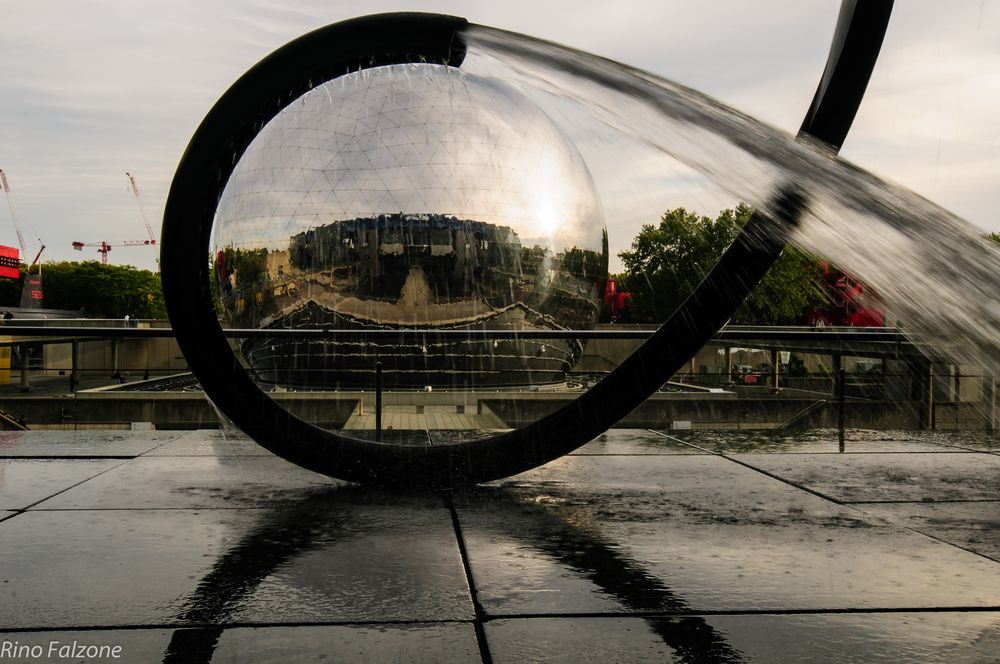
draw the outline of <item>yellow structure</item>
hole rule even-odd
[[[4,346],[0,346],[0,385],[5,385],[10,383],[11,379],[11,346],[6,345]],[[10,340],[6,338],[2,340]]]

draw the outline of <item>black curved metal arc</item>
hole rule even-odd
[[[570,452],[606,430],[656,391],[725,324],[786,247],[787,227],[796,224],[805,204],[804,195],[790,186],[778,194],[772,206],[773,218],[756,211],[707,277],[656,332],[607,377],[574,402],[520,430],[481,442],[480,446],[491,448],[486,456],[493,462],[487,467],[472,468],[472,481],[483,481],[522,472]],[[859,1],[844,0],[824,74],[800,131],[800,138],[819,140],[836,153],[840,149],[860,105],[879,52],[891,12],[892,0]],[[513,445],[521,441],[533,441],[533,445]],[[566,429],[567,420],[573,423],[571,431]]]
[[[615,422],[626,416],[674,375],[728,320],[780,254],[785,245],[785,235],[779,223],[755,212],[737,238],[703,282],[659,329],[610,374],[572,403],[516,432],[485,442],[495,446],[491,471],[495,478],[517,473],[568,453],[607,430]],[[790,190],[775,202],[776,217],[789,224],[796,223],[803,208],[803,197]],[[537,444],[524,449],[525,454],[519,458],[504,453],[517,434],[533,438]],[[576,422],[572,439],[563,428],[563,420],[572,412]]]
[[[218,200],[240,157],[263,126],[293,100],[323,82],[354,71],[391,64],[428,63],[458,66],[466,56],[464,44],[457,34],[467,21],[457,17],[409,13],[361,17],[322,28],[297,39],[262,60],[229,88],[203,120],[182,157],[170,188],[161,235],[162,280],[165,300],[180,348],[209,397],[237,426],[269,450],[299,465],[346,479],[365,479],[357,474],[370,443],[332,434],[290,415],[256,385],[234,355],[216,317],[206,256]]]
[[[859,108],[876,62],[893,7],[893,0],[842,0],[837,26],[824,72],[800,130],[800,135],[807,135],[839,151],[844,142]]]
[[[713,271],[668,321],[613,373],[573,403],[526,427],[492,438],[439,447],[387,445],[351,438],[319,428],[288,413],[260,390],[234,357],[215,317],[205,256],[217,201],[234,166],[257,130],[302,92],[338,75],[374,65],[427,61],[453,65],[464,57],[460,36],[464,20],[424,15],[382,15],[332,25],[292,42],[249,71],[226,93],[199,128],[181,162],[170,191],[163,225],[163,275],[165,296],[179,344],[207,393],[240,428],[273,453],[307,468],[344,479],[374,483],[440,485],[480,482],[517,473],[548,462],[590,441],[648,398],[724,324],[782,251],[785,244],[784,224],[794,224],[803,207],[803,195],[790,186],[777,194],[773,209],[777,221],[755,213]],[[845,0],[827,72],[802,131],[837,148],[860,103],[884,33],[891,2]],[[199,253],[190,251],[190,231],[196,236]],[[235,117],[235,129],[226,124]]]

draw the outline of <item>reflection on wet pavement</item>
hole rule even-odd
[[[45,652],[53,641],[63,644],[113,644],[121,646],[121,658],[83,661],[125,661],[131,663],[161,662],[181,664],[225,663],[242,664],[270,664],[274,662],[314,662],[363,661],[390,664],[411,664],[415,662],[438,664],[480,661],[473,627],[465,623],[414,623],[404,625],[392,624],[259,627],[241,627],[224,629],[188,628],[174,631],[159,629],[17,632],[3,634],[0,638],[26,646],[41,646]]]
[[[241,433],[233,433],[216,430],[206,431],[201,430],[188,433],[157,447],[146,453],[146,456],[213,456],[217,457],[240,456],[274,456],[271,452],[261,447]]]
[[[28,457],[53,458],[76,457],[134,457],[152,450],[168,442],[182,437],[187,432],[177,431],[155,431],[137,432],[117,430],[102,431],[98,430],[34,430],[30,431],[0,431],[0,458],[21,458]]]
[[[276,457],[248,457],[242,456],[220,457],[160,457],[144,456],[38,505],[39,509],[240,508],[272,506],[277,503],[295,504],[300,500],[302,492],[325,487],[338,486],[344,483],[300,468]]]
[[[701,454],[706,453],[695,447],[664,436],[651,435],[649,430],[620,429],[608,431],[575,451],[573,455],[597,454],[632,455],[695,454]]]
[[[598,617],[585,619],[547,618],[496,620],[487,626],[490,649],[497,664],[532,661],[596,664],[612,661],[687,663],[776,662],[807,662],[818,664],[897,664],[903,662],[927,664],[996,663],[1000,649],[1000,612],[966,613],[943,612],[930,614],[923,613],[788,615],[714,615],[696,619],[687,617],[651,619]],[[679,647],[669,648],[659,635],[668,628],[683,636],[693,623],[698,633],[704,624],[726,648],[726,654],[705,655],[696,637]]]
[[[727,454],[734,453],[805,453],[810,454],[839,453],[838,432],[832,429],[821,429],[806,432],[786,433],[771,431],[681,431],[667,430],[660,433],[676,441],[689,444],[705,451]],[[973,437],[964,434],[915,431],[894,431],[848,430],[845,437],[845,453],[935,452],[958,451]]]
[[[911,529],[953,544],[1000,562],[1000,502],[985,501],[961,503],[896,503],[863,505],[865,511]]]
[[[0,509],[13,510],[24,509],[47,498],[107,471],[122,463],[121,460],[106,460],[18,459],[14,460],[0,459]]]
[[[750,466],[820,493],[834,500],[846,503],[895,501],[937,501],[1000,500],[1000,457],[993,454],[948,453],[903,455],[889,454],[801,456],[778,454],[734,455],[733,458]]]
[[[777,442],[726,433],[612,431],[572,455],[520,476],[453,496],[389,493],[337,483],[256,452],[253,444],[216,432],[95,437],[90,455],[83,439],[20,435],[16,445],[26,451],[67,449],[67,455],[98,457],[117,448],[136,459],[0,459],[0,588],[0,638],[30,645],[54,640],[119,644],[129,661],[522,661],[799,662],[995,662],[1000,648],[1000,552],[998,456],[976,451],[968,437],[856,433],[854,453],[831,454],[826,431]]]
[[[570,458],[505,482],[468,500],[459,510],[482,605],[493,615],[588,613],[739,611],[795,609],[821,610],[874,608],[887,605],[905,607],[994,606],[1000,603],[1000,577],[995,563],[902,528],[894,528],[855,509],[835,504],[718,457]],[[641,592],[642,585],[613,583],[614,593],[595,583],[589,568],[567,563],[567,557],[590,556],[604,550],[643,569],[645,575],[683,599],[683,609],[663,594]],[[615,567],[606,561],[597,567],[604,572]]]
[[[298,494],[298,502],[269,509],[235,509],[194,511],[184,509],[32,511],[4,523],[3,593],[17,601],[0,602],[0,626],[30,627],[260,623],[401,620],[459,620],[471,618],[471,603],[448,511],[436,497],[382,500],[366,492],[324,490]]]
[[[528,619],[501,619],[487,624],[487,634],[494,663],[530,662],[574,663],[633,662],[653,662],[695,664],[734,664],[751,661],[727,642],[724,635],[713,628],[707,619],[699,617],[669,617],[645,619],[631,618],[600,618],[572,619],[547,617]]]

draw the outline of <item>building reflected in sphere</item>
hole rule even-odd
[[[402,65],[365,70],[322,85],[293,102],[264,127],[240,160],[221,198],[214,227],[214,272],[228,324],[241,328],[273,328],[519,330],[590,329],[597,323],[608,258],[602,208],[587,167],[574,146],[533,100],[504,84],[439,65]],[[246,340],[241,349],[261,382],[296,388],[334,389],[369,386],[376,357],[389,387],[528,385],[561,381],[583,350],[575,341],[458,339],[440,343],[365,343],[346,341],[287,341],[276,338]]]

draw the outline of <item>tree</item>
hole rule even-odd
[[[45,263],[43,271],[44,306],[55,309],[82,310],[85,316],[96,318],[122,318],[126,315],[135,318],[166,318],[166,313],[159,275],[130,266],[104,265],[96,261],[89,261],[81,263],[71,262]],[[0,289],[0,307],[18,307],[20,300],[20,291],[24,276],[23,267],[21,280],[1,280],[7,282]]]
[[[624,288],[633,294],[629,304],[632,321],[658,323],[664,321],[682,302],[712,268],[752,214],[752,209],[744,203],[733,209],[724,210],[714,219],[679,208],[666,212],[657,226],[645,224],[630,249],[619,254],[625,267]],[[822,305],[824,299],[819,285],[822,271],[817,258],[788,246],[732,319],[733,323],[762,325],[803,324],[810,307]]]
[[[23,263],[20,267],[20,275],[18,279],[8,278],[0,278],[0,308],[16,308],[20,306],[22,287],[26,269]]]

